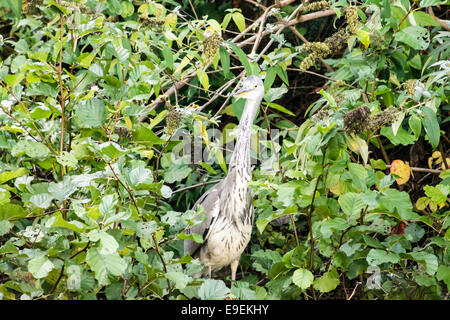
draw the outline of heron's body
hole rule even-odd
[[[194,226],[187,232],[202,234],[204,242],[200,244],[190,240],[185,240],[184,245],[185,254],[189,254],[198,258],[205,263],[205,268],[201,273],[211,275],[211,271],[220,269],[231,264],[232,280],[235,280],[236,271],[240,257],[250,239],[254,217],[253,199],[248,183],[251,179],[250,150],[251,127],[264,93],[262,82],[258,77],[251,76],[244,81],[243,87],[240,91],[243,97],[247,99],[240,123],[236,146],[230,162],[228,174],[225,178],[201,196],[194,206],[194,209],[200,205],[204,207],[206,219],[200,224]]]

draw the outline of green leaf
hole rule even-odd
[[[224,46],[220,46],[219,49],[219,53],[221,65],[223,69],[224,76],[227,78],[229,77],[227,76],[231,76],[230,69],[230,55],[227,51]]]
[[[391,126],[387,127],[383,127],[380,131],[381,134],[386,137],[390,140],[392,144],[397,145],[401,144],[405,146],[411,144],[413,144],[416,140],[415,134],[414,136],[410,134],[405,130],[401,127],[399,127],[399,128],[396,135],[394,135],[393,131]]]
[[[434,149],[438,146],[440,138],[440,129],[435,112],[431,109],[427,107],[423,107],[422,110],[424,117],[422,118],[422,122],[428,138],[433,148]]]
[[[309,270],[301,268],[296,270],[295,271],[292,277],[292,279],[293,283],[299,287],[304,290],[310,287],[314,280],[314,276],[313,275]]]
[[[100,144],[101,145],[97,146],[98,150],[102,156],[106,156],[108,160],[114,160],[127,153],[127,150],[122,149],[120,145],[114,142],[111,141]]]
[[[135,126],[135,127],[133,131],[133,141],[151,146],[155,144],[163,144],[167,141],[159,138],[153,131],[148,128],[143,124],[142,124]]]
[[[266,71],[266,75],[264,79],[264,88],[266,92],[271,88],[272,84],[273,84],[277,74],[277,70],[276,67],[271,67]]]
[[[121,16],[124,18],[131,16],[134,12],[134,7],[132,3],[127,1],[122,1],[121,5],[122,7]]]
[[[165,63],[166,62],[169,69],[172,70],[174,69],[174,62],[173,55],[171,50],[168,46],[164,44],[162,47],[162,52],[164,59]],[[207,89],[206,87],[205,89]]]
[[[107,0],[107,7],[112,16],[116,16],[121,14],[122,12],[122,6],[120,1],[118,0]]]
[[[414,11],[413,14],[414,19],[418,25],[423,26],[439,26],[439,24],[434,20],[432,16],[422,11]]]
[[[400,259],[399,255],[393,252],[386,252],[385,250],[375,249],[371,249],[368,254],[366,258],[367,261],[369,265],[373,265],[376,266],[385,263],[390,263],[394,264],[399,262],[401,260]]]
[[[267,103],[267,104],[269,107],[282,112],[292,116],[295,116],[295,114],[286,108],[278,104],[271,102]]]
[[[185,165],[180,165],[182,166],[171,167],[171,169],[164,172],[164,178],[165,182],[169,183],[173,183],[179,181],[180,181],[186,178],[192,170],[189,166]]]
[[[109,276],[118,276],[122,275],[125,271],[127,267],[126,263],[117,253],[113,254],[108,254],[102,255],[97,248],[92,248],[87,251],[86,257],[86,261],[95,274],[95,278],[99,281],[100,285],[105,285],[109,284]]]
[[[81,53],[79,57],[77,58],[77,62],[84,68],[89,69],[90,66],[95,56],[89,53]]]
[[[33,140],[21,140],[12,148],[11,153],[12,155],[17,157],[25,154],[31,158],[43,158],[49,155],[50,154],[50,150],[43,143],[37,142]]]
[[[80,233],[85,231],[87,227],[86,225],[79,221],[74,220],[72,221],[67,221],[62,217],[62,213],[58,211],[54,214],[53,215],[54,220],[51,226],[54,227],[61,227],[69,229],[74,231]]]
[[[341,207],[343,211],[347,216],[352,218],[359,217],[361,213],[361,212],[366,206],[366,205],[363,201],[359,193],[354,193],[350,192],[342,195],[338,200]]]
[[[60,201],[66,200],[68,197],[78,189],[72,182],[70,176],[65,176],[63,180],[64,181],[62,181],[58,183],[53,182],[49,184],[48,191],[51,195],[54,198]]]
[[[425,265],[425,269],[428,274],[433,276],[436,272],[438,268],[438,261],[437,257],[433,254],[427,252],[421,251],[423,252],[409,252],[408,254],[412,259]]]
[[[0,185],[8,181],[27,174],[27,170],[24,168],[20,168],[14,171],[8,171],[0,173]]]
[[[40,256],[30,260],[28,263],[28,269],[31,274],[37,279],[40,279],[46,277],[49,273],[55,267],[53,263],[45,256]]]
[[[209,78],[207,74],[205,69],[201,68],[203,69],[197,69],[197,76],[204,89],[208,89],[209,87]]]
[[[17,220],[26,217],[28,214],[23,207],[16,204],[7,203],[0,206],[0,220]]]
[[[78,104],[75,110],[75,115],[81,123],[82,127],[87,128],[99,128],[107,118],[107,112],[103,101],[99,99],[95,98],[93,99],[85,100]]]
[[[268,102],[272,102],[273,101],[281,98],[284,94],[288,92],[288,89],[284,86],[282,87],[274,88],[270,88],[264,96],[264,100]]]
[[[242,13],[236,11],[232,13],[232,18],[238,28],[240,32],[243,32],[245,29],[246,25],[245,23],[245,19]]]
[[[244,51],[235,44],[230,42],[227,42],[231,48],[238,57],[240,61],[244,67],[246,72],[248,76],[253,74],[251,66],[248,60],[247,56]]]
[[[200,287],[198,293],[200,299],[203,300],[220,300],[225,298],[230,292],[230,290],[225,284],[222,280],[213,280],[209,279],[204,281],[202,285]]]
[[[436,277],[439,281],[444,281],[444,282],[447,286],[448,289],[450,289],[450,267],[445,265],[440,265],[437,270]]]
[[[2,236],[8,233],[13,226],[9,221],[5,220],[0,220],[0,236]]]
[[[20,17],[22,12],[22,0],[6,0],[6,4],[16,17]]]
[[[25,77],[23,73],[18,73],[16,74],[8,74],[5,78],[5,82],[8,86],[13,87],[17,86]]]
[[[339,275],[336,269],[334,268],[330,268],[330,271],[326,272],[323,276],[320,277],[315,279],[314,283],[314,287],[315,289],[320,291],[321,292],[329,292],[337,288],[338,285],[340,284]]]
[[[180,290],[186,287],[187,284],[189,283],[190,277],[182,272],[178,271],[170,271],[165,274],[165,276],[166,278],[173,281],[175,284],[175,288],[179,289]]]
[[[414,134],[416,140],[417,139],[418,139],[420,135],[422,129],[422,125],[421,118],[419,117],[415,114],[414,114],[409,118],[408,122],[409,126]]]
[[[445,4],[449,1],[445,0],[421,0],[420,3],[420,7],[427,7],[439,5]]]
[[[66,151],[63,151],[60,155],[56,156],[57,162],[62,165],[75,168],[77,166],[78,162],[78,161],[75,156],[71,153]]]
[[[428,48],[430,41],[430,36],[427,29],[419,26],[410,26],[400,31],[395,34],[395,38],[396,40],[405,44],[417,50],[425,50]]]

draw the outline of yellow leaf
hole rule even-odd
[[[209,140],[207,132],[205,127],[202,121],[198,120],[197,120],[200,125],[202,134],[202,137],[205,142],[206,145],[209,151],[210,148],[209,147]]]
[[[405,184],[410,178],[410,176],[411,170],[408,162],[404,162],[401,160],[394,160],[391,165],[390,172],[398,176],[398,178],[396,178],[396,182],[400,185]]]
[[[429,198],[425,197],[422,197],[418,199],[416,203],[416,208],[419,210],[424,210],[428,205],[430,201]]]
[[[367,49],[370,43],[370,33],[361,29],[357,31],[356,36],[360,41],[363,45],[365,49]]]
[[[132,129],[133,125],[131,120],[130,117],[126,116],[124,116],[125,123],[129,129]]]

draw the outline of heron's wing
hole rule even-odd
[[[186,231],[186,234],[195,233],[203,235],[203,240],[205,240],[208,233],[210,227],[214,220],[218,216],[220,209],[220,197],[223,190],[224,180],[223,180],[211,188],[201,196],[195,204],[193,208],[195,210],[200,205],[204,207],[206,219],[200,224],[193,226]],[[184,240],[184,254],[188,254],[188,253],[192,256],[196,254],[198,250],[203,244],[190,240]]]

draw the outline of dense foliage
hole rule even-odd
[[[302,4],[298,1],[233,1],[213,4],[205,0],[182,1],[94,0],[61,1],[55,0],[34,1],[1,0],[0,17],[0,298],[5,299],[327,299],[447,299],[450,291],[449,147],[450,33],[443,0],[406,0],[322,1]],[[202,242],[202,236],[183,232],[203,210],[190,210],[200,195],[225,174],[236,127],[244,104],[230,95],[240,79],[249,74],[263,75],[266,94],[254,126],[253,156],[255,160],[252,184],[256,216],[252,240],[242,256],[236,283],[232,287],[225,269],[210,279],[192,278],[203,264],[183,252],[183,238]]]

